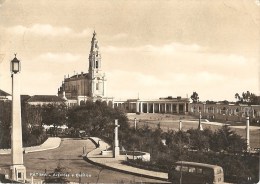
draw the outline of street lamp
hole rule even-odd
[[[16,58],[16,54],[15,53],[15,57],[11,62],[11,71],[12,75],[17,73],[20,72],[21,68],[21,66],[20,61]]]
[[[11,146],[12,164],[10,168],[11,174],[11,179],[17,181],[21,182],[25,182],[26,178],[26,169],[23,162],[23,156],[22,135],[21,114],[20,88],[19,75],[19,73],[21,68],[20,63],[20,61],[16,58],[16,54],[15,53],[15,57],[11,62],[11,66],[12,88],[12,119],[11,140]]]

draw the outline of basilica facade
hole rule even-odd
[[[106,80],[105,73],[102,72],[102,68],[101,55],[98,44],[97,35],[94,31],[91,43],[91,47],[89,55],[88,65],[89,69],[87,74],[82,72],[79,74],[77,73],[70,77],[65,76],[61,86],[58,90],[58,96],[59,96],[66,100],[69,106],[75,105],[79,105],[89,100],[93,101],[100,100],[110,100],[113,98],[107,98],[105,92],[106,86]]]

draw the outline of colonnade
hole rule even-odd
[[[250,117],[260,117],[260,106],[258,105],[251,106],[243,105],[222,105],[214,104],[216,105],[209,104],[211,105],[203,104],[194,105],[196,104],[190,104],[190,110],[188,110],[192,113],[198,113],[201,111],[202,113],[209,114],[217,114],[226,115],[233,116],[231,115],[237,116],[246,117],[247,113]]]
[[[182,102],[184,103],[178,102],[155,102],[157,101],[151,102],[142,101],[138,102],[114,102],[114,107],[122,108],[126,110],[127,112],[140,113],[183,113],[188,112],[188,103]]]

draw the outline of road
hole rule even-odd
[[[82,173],[81,182],[84,183],[121,183],[133,183],[137,182],[162,183],[162,181],[150,179],[139,177],[132,175],[101,168],[84,161],[81,155],[83,151],[83,147],[86,146],[87,152],[93,150],[95,147],[93,143],[89,140],[66,139],[62,139],[61,146],[58,148],[53,150],[24,154],[24,160],[27,171],[27,178],[31,178],[30,174],[37,173],[44,174],[46,169],[47,173],[51,173],[56,168],[58,164],[66,168],[66,171],[71,175],[68,177],[68,181],[79,182],[79,178],[75,176],[72,177],[72,174],[76,175],[77,174]],[[8,169],[11,163],[11,155],[1,155],[0,159],[0,163],[1,173]]]

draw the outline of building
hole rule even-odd
[[[129,99],[125,101],[116,101],[116,99],[113,103],[113,106],[116,107],[124,109],[126,112],[133,113],[158,113],[179,114],[185,114],[188,112],[189,106],[189,99],[187,98],[182,98],[180,97],[174,98],[170,96],[169,97],[156,99]]]
[[[204,103],[192,103],[188,106],[190,106],[189,112],[192,116],[193,115],[199,116],[199,112],[201,112],[202,116],[205,118],[213,120],[215,119],[219,120],[232,121],[245,121],[247,116],[251,117],[249,118],[259,120],[260,118],[260,105],[249,105],[245,104],[225,103],[208,103],[210,104]]]
[[[110,101],[113,99],[106,97],[106,78],[104,73],[102,73],[102,68],[101,55],[98,44],[97,35],[94,30],[93,36],[91,42],[91,47],[89,55],[88,68],[89,66],[88,73],[84,73],[76,74],[70,77],[65,77],[60,88],[58,90],[58,96],[66,99],[69,106],[75,105],[75,104],[79,105],[84,103],[88,100],[94,101],[99,100],[104,101]]]
[[[2,101],[11,100],[12,98],[12,96],[6,92],[0,89],[0,101]]]
[[[41,105],[39,106],[51,104],[54,105],[66,105],[66,100],[58,96],[52,95],[35,95],[31,97],[27,100],[27,103],[30,105]]]

